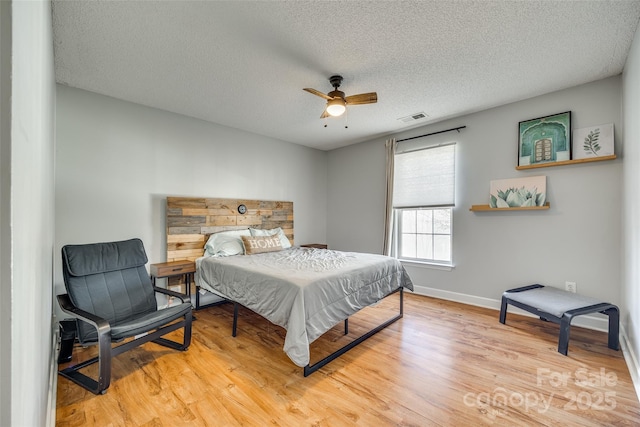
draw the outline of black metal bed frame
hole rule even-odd
[[[314,364],[308,364],[303,368],[304,377],[306,377],[318,370],[348,351],[387,327],[403,317],[403,287],[399,287],[385,296],[383,299],[388,297],[398,292],[400,293],[399,312],[397,315],[391,318],[357,338],[353,341],[345,345]],[[236,338],[237,332],[238,311],[241,305],[233,300],[234,308],[234,313],[232,331],[232,336]],[[344,320],[344,334],[347,335],[349,331],[348,318]]]

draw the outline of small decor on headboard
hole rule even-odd
[[[203,256],[205,244],[212,233],[230,230],[238,230],[251,228],[268,229],[281,228],[293,245],[293,202],[281,201],[271,201],[236,199],[225,199],[182,197],[167,197],[166,215],[167,261],[186,260],[194,260]]]

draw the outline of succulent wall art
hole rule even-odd
[[[577,129],[573,131],[573,148],[572,159],[590,158],[606,156],[614,154],[614,129],[613,124],[606,124],[585,128]]]
[[[489,204],[491,208],[503,208],[524,207],[543,206],[546,202],[546,176],[534,176],[534,177],[493,180],[490,183],[490,200]]]

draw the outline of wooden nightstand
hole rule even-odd
[[[153,264],[150,265],[150,272],[152,284],[156,286],[156,279],[163,278],[167,278],[179,276],[183,276],[186,289],[186,295],[190,297],[191,295],[191,284],[194,280],[195,268],[195,262],[186,260],[181,260],[179,261],[175,261]]]
[[[328,249],[328,245],[326,244],[312,243],[310,244],[305,244],[300,246],[303,247],[312,248],[323,249]]]

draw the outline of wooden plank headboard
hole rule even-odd
[[[281,227],[292,244],[294,243],[293,228],[293,202],[232,199],[180,197],[167,197],[166,215],[167,251],[167,261],[186,260],[194,260],[202,256],[204,252],[204,246],[210,234],[228,230],[245,229],[249,227],[267,229]],[[240,204],[244,204],[247,208],[246,214],[240,214],[237,209]]]

